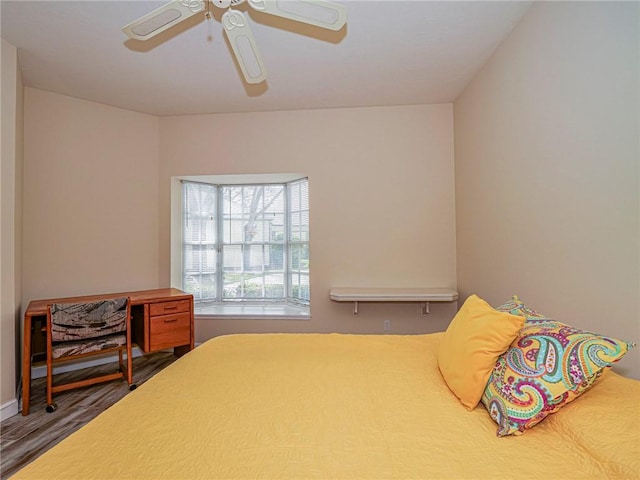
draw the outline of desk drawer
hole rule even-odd
[[[187,313],[180,313],[151,317],[150,322],[150,343],[149,345],[150,351],[184,345],[189,345],[191,341],[191,316],[188,311]]]
[[[180,300],[163,302],[150,304],[150,316],[166,315],[184,312],[189,312],[190,308],[190,300],[184,299],[186,300]]]

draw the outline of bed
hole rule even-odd
[[[236,479],[255,478],[282,479],[392,479],[609,478],[632,479],[640,476],[640,383],[607,369],[587,392],[521,435],[496,436],[497,424],[482,404],[469,411],[451,391],[439,368],[438,351],[446,336],[445,332],[421,335],[247,334],[221,336],[207,341],[171,365],[16,474],[12,479]]]

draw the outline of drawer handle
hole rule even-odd
[[[172,306],[164,306],[164,310],[174,310],[178,308],[177,304]]]
[[[170,318],[172,319],[165,319],[164,322],[167,323],[175,322],[179,319],[175,318]]]

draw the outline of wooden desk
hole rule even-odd
[[[143,352],[147,353],[173,347],[175,355],[182,355],[194,348],[194,319],[193,296],[175,288],[149,290],[38,300],[30,302],[25,312],[24,319],[22,390],[22,415],[26,416],[29,412],[32,360],[34,355],[41,353],[43,336],[42,329],[46,325],[47,305],[54,303],[72,303],[122,297],[130,297],[132,319],[131,324],[133,340]]]

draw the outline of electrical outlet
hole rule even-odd
[[[384,320],[384,331],[387,332],[391,331],[391,320]]]

